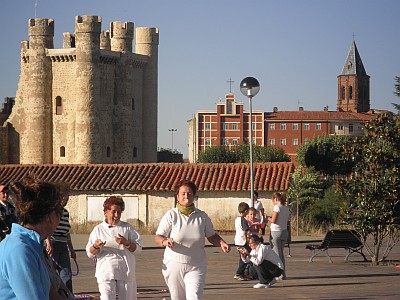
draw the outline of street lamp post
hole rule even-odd
[[[172,136],[172,146],[171,151],[175,150],[174,149],[174,147],[173,136],[175,131],[176,133],[177,129],[167,129],[171,132]]]
[[[244,96],[248,97],[249,101],[250,117],[250,128],[249,132],[250,142],[250,174],[251,194],[251,206],[254,207],[254,187],[253,164],[253,152],[252,129],[252,98],[259,92],[260,86],[260,85],[257,79],[253,77],[246,77],[241,81],[240,86],[240,90]]]

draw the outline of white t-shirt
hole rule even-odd
[[[108,223],[104,221],[96,226],[91,233],[86,247],[86,251],[89,258],[97,257],[95,277],[100,281],[110,280],[135,281],[135,255],[140,253],[142,249],[140,234],[129,223],[121,221],[117,225],[110,228]],[[137,248],[134,252],[131,252],[122,245],[117,245],[114,236],[119,234],[123,236],[132,243],[135,243]],[[106,240],[106,245],[94,255],[90,253],[90,248],[98,238],[104,242]]]
[[[247,221],[244,217],[238,216],[235,220],[235,245],[239,246],[243,246],[245,245],[247,241],[246,236],[250,229],[250,228]]]
[[[275,222],[276,223],[271,223],[270,228],[271,231],[280,231],[285,230],[287,229],[287,225],[290,215],[289,209],[285,206],[280,204],[281,205],[274,205],[273,210],[273,211],[278,213],[278,216]]]
[[[198,266],[207,266],[207,260],[205,250],[205,238],[208,238],[216,234],[211,221],[207,214],[197,208],[191,215],[187,216],[179,212],[177,208],[173,208],[166,213],[162,218],[155,235],[160,235],[171,238],[173,239],[175,243],[173,248],[165,247],[164,260],[165,263],[171,260]]]
[[[270,247],[264,244],[260,243],[256,249],[252,249],[250,253],[251,257],[251,258],[245,257],[247,258],[242,259],[243,261],[247,263],[251,261],[254,265],[259,265],[265,260],[269,261],[280,268],[280,269],[284,270],[284,266],[281,259],[279,257]]]

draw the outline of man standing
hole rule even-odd
[[[17,222],[14,206],[10,203],[8,201],[8,190],[6,186],[2,185],[0,185],[0,241],[4,239],[6,235],[10,233],[12,224]]]

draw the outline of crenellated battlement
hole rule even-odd
[[[122,39],[130,39],[132,40],[134,36],[134,23],[132,22],[111,22],[110,26],[111,30],[111,38]]]
[[[101,17],[97,16],[90,16],[84,15],[86,16],[76,16],[75,21],[75,32],[78,33],[100,33],[101,31],[101,21],[102,21]]]
[[[54,20],[52,19],[41,18],[37,18],[35,19],[29,19],[28,24],[28,31],[29,36],[54,36]]]
[[[111,50],[111,43],[110,36],[110,32],[109,30],[105,31],[102,30],[101,32],[100,39],[100,49],[109,50]]]

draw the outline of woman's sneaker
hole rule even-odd
[[[251,280],[247,277],[243,275],[239,275],[237,279],[236,277],[237,280],[242,281],[247,281]]]
[[[259,288],[257,289],[262,288],[268,288],[271,286],[268,284],[257,283],[257,284],[252,287],[255,288]]]
[[[276,279],[273,279],[269,282],[268,286],[269,284],[269,288],[270,287],[276,283],[277,283]]]

